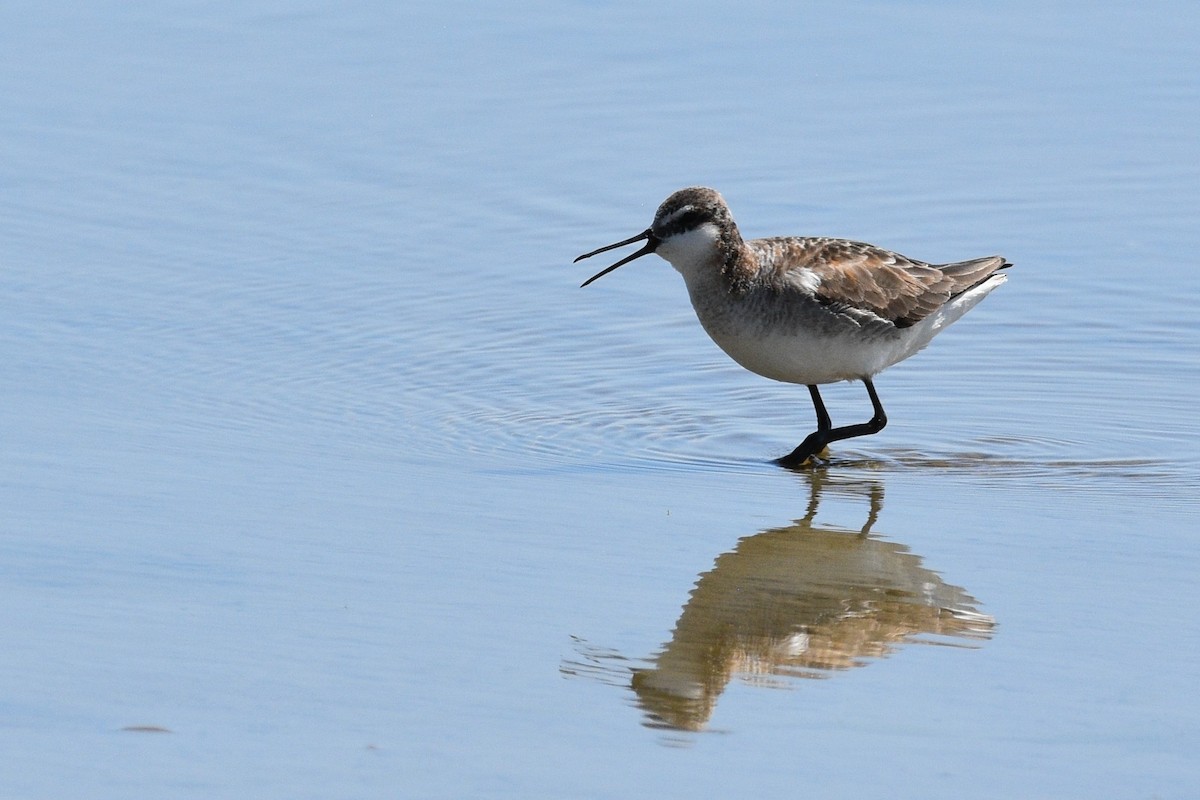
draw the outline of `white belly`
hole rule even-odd
[[[715,343],[737,363],[756,374],[779,381],[801,384],[823,384],[872,376],[909,355],[906,342],[899,338],[856,338],[850,335],[805,334],[801,333],[773,334],[743,329],[709,331]]]
[[[784,306],[761,302],[749,308],[727,294],[716,294],[711,291],[691,292],[693,304],[702,325],[719,347],[744,368],[773,380],[801,384],[821,384],[868,378],[920,351],[942,330],[959,318],[1006,279],[996,274],[978,286],[950,300],[943,307],[911,327],[899,328],[873,317],[856,320],[813,301]]]

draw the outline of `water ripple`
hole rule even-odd
[[[666,272],[592,292],[579,291],[564,258],[520,271],[503,262],[451,266],[442,280],[432,281],[412,263],[392,264],[376,253],[323,270],[271,262],[188,271],[174,264],[113,276],[62,275],[56,285],[15,309],[5,330],[31,382],[78,387],[111,400],[94,406],[110,422],[153,432],[175,431],[188,443],[231,436],[320,453],[399,454],[416,462],[460,457],[487,469],[515,471],[576,470],[773,473],[771,458],[785,454],[811,429],[812,412],[804,391],[748,375],[718,352],[699,329],[674,276]],[[1064,326],[1009,306],[1003,338],[982,307],[975,326],[947,334],[946,346],[888,373],[880,384],[893,424],[878,438],[842,443],[826,470],[937,471],[991,481],[1029,481],[1070,491],[1130,491],[1142,497],[1171,496],[1195,503],[1197,464],[1185,442],[1196,437],[1183,373],[1196,368],[1180,344],[1180,330],[1149,309],[1113,343],[1090,344],[1102,331],[1086,320]],[[826,392],[837,423],[863,412],[860,386]],[[1114,354],[1127,353],[1130,374],[1115,377],[1107,368]],[[39,358],[39,349],[68,356]]]

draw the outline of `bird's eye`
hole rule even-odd
[[[669,231],[673,233],[678,233],[694,229],[703,224],[705,217],[701,211],[694,209],[689,209],[671,221],[668,227]]]

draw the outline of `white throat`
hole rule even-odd
[[[718,241],[721,233],[714,223],[708,222],[696,228],[672,236],[662,241],[654,252],[666,260],[681,273],[689,284],[696,278],[711,274],[719,256]]]

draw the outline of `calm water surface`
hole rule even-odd
[[[1191,4],[857,4],[807,9],[788,4],[362,4],[346,8],[273,3],[9,4],[0,10],[0,296],[0,598],[9,637],[0,660],[0,794],[6,797],[571,797],[702,796],[1193,797],[1200,791],[1197,657],[1200,331],[1197,220],[1200,216],[1200,12]],[[721,188],[747,236],[825,233],[872,241],[933,262],[1002,253],[1015,263],[1010,282],[920,355],[877,380],[891,423],[879,436],[843,443],[829,467],[800,475],[773,467],[813,426],[807,392],[744,373],[705,338],[670,267],[648,258],[580,291],[592,265],[571,266],[574,255],[643,230],[667,193],[693,183]],[[858,421],[870,409],[860,385],[826,391],[835,421]]]

